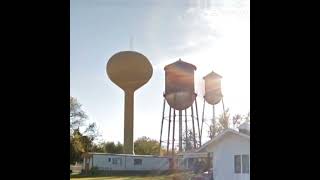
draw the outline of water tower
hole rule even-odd
[[[148,60],[145,56],[137,52],[133,51],[123,51],[113,55],[109,60],[107,64],[107,74],[111,81],[113,82],[123,90],[125,94],[124,120],[124,154],[134,154],[133,132],[134,102],[134,92],[148,82],[152,75],[153,71],[152,66]]]
[[[205,114],[204,116],[205,108],[205,102],[206,102],[211,105],[212,105],[212,123],[215,123],[215,105],[222,101],[222,105],[223,103],[223,96],[221,90],[221,79],[223,77],[213,71],[212,72],[203,77],[203,78],[205,82],[205,92],[203,106],[202,120],[201,127],[201,136],[202,134],[203,124],[205,120]],[[224,110],[224,104],[223,106],[223,112]]]
[[[164,67],[165,73],[165,88],[163,106],[163,111],[161,124],[160,139],[160,149],[163,144],[167,144],[166,145],[167,154],[169,151],[169,146],[171,145],[172,156],[173,155],[176,143],[175,141],[176,133],[175,135],[176,123],[176,111],[178,111],[178,129],[179,127],[178,142],[179,152],[183,152],[183,135],[185,138],[184,141],[186,147],[188,142],[193,143],[193,148],[197,148],[201,142],[196,139],[199,137],[195,135],[198,134],[200,137],[200,127],[199,122],[197,105],[196,98],[197,95],[194,90],[194,72],[197,67],[189,63],[183,61],[180,59],[175,62]],[[192,142],[188,140],[188,124],[193,135]],[[169,113],[167,117],[165,109],[167,103],[169,106]],[[165,127],[166,133],[164,133],[164,121],[168,122],[168,128]],[[196,114],[194,117],[194,105],[196,109]],[[197,130],[195,127],[195,119],[197,122]],[[168,136],[165,137],[167,138],[163,138],[163,133]],[[187,112],[190,108],[190,116]],[[172,127],[170,126],[172,121]],[[185,134],[183,134],[183,130]]]

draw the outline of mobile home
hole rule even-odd
[[[169,169],[170,167],[170,159],[169,157],[165,157],[149,155],[140,155],[122,154],[100,153],[88,153],[84,159],[84,161],[83,165],[84,165],[83,169],[87,170],[93,168],[91,167],[95,167],[99,170],[108,171],[165,171]]]

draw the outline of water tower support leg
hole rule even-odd
[[[163,109],[162,118],[161,125],[160,138],[160,142],[158,143],[160,143],[159,147],[160,145],[159,150],[159,155],[161,155],[161,151],[162,139],[163,123],[164,119],[165,109],[165,104],[166,102],[164,98],[163,105]]]
[[[201,147],[201,140],[202,136],[201,138],[202,135],[200,129],[199,120],[198,116],[199,118],[198,114],[197,101],[195,98],[195,102],[196,114],[197,124],[198,128],[199,140],[199,144]]]
[[[188,133],[187,118],[187,111],[185,108],[185,147],[186,145],[185,149],[188,150],[187,148],[189,147],[187,146],[189,142],[188,137]]]
[[[213,113],[212,124],[215,125],[215,105],[211,105],[213,106]]]
[[[170,138],[169,140],[170,136],[170,131],[171,117],[171,107],[169,107],[169,118],[168,129],[167,144],[167,156],[169,152],[169,148],[170,140],[169,142]]]
[[[179,152],[182,152],[182,110],[179,110]]]
[[[204,116],[205,104],[205,100],[204,98],[203,108],[202,117],[201,130],[201,138],[202,136],[203,126],[204,120]]]
[[[194,118],[193,109],[193,105],[191,105],[191,112],[192,122],[193,130],[193,134],[194,148],[196,148],[196,144],[195,131]]]
[[[176,117],[175,113],[175,109],[173,109],[173,128],[172,143],[172,156],[174,156],[174,148],[175,134],[175,115]]]
[[[225,110],[223,98],[220,100],[222,101],[223,111],[223,116],[224,114],[223,118],[225,121]]]
[[[134,112],[134,91],[130,90],[126,90],[128,91],[125,91],[125,105],[124,124],[124,146],[123,146],[125,155],[126,154],[134,154],[133,132],[134,126],[133,122]]]

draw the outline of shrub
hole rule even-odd
[[[89,172],[91,175],[96,175],[98,172],[98,167],[92,167]]]

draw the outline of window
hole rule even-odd
[[[248,174],[249,172],[249,155],[245,154],[246,155],[235,155],[234,158],[234,172],[238,174],[242,173],[243,174]]]
[[[134,165],[142,165],[142,159],[134,159]]]
[[[121,166],[122,162],[120,158],[112,158],[112,164],[117,165],[115,164],[120,164]]]
[[[235,171],[233,172],[237,173],[241,173],[241,156],[239,155],[235,155],[234,158],[234,169]]]
[[[249,155],[242,155],[242,173],[244,173],[248,174],[249,172]]]
[[[117,158],[113,158],[112,160],[112,164],[117,164]]]
[[[108,158],[108,162],[111,162],[111,158]]]

